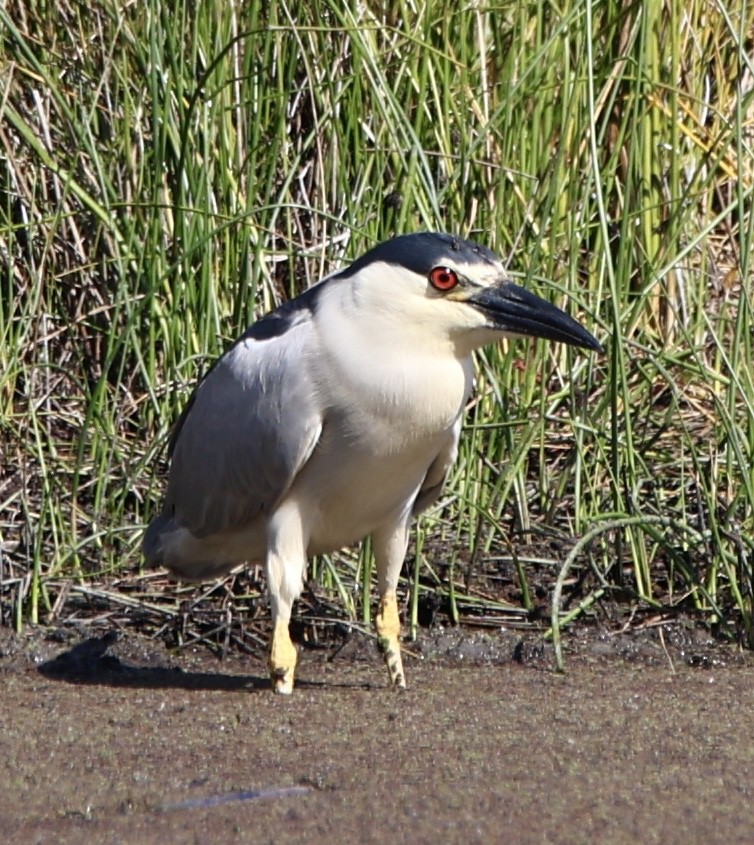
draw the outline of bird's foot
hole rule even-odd
[[[397,597],[395,591],[387,591],[380,599],[379,607],[375,619],[375,625],[378,637],[378,645],[384,656],[388,669],[391,685],[395,688],[404,689],[406,684],[400,649],[400,621],[397,604]]]
[[[291,694],[294,686],[294,677],[297,658],[297,650],[290,637],[287,623],[277,622],[274,628],[268,663],[273,691],[279,694]]]

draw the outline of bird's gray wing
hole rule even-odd
[[[176,524],[188,529],[198,538],[242,527],[261,513],[272,511],[312,453],[322,430],[322,418],[311,381],[307,374],[307,348],[313,336],[312,324],[307,319],[276,324],[268,318],[256,324],[215,364],[197,388],[171,440],[172,460],[164,513]]]
[[[437,455],[429,467],[412,507],[412,513],[416,515],[420,514],[434,503],[440,495],[449,471],[457,456],[462,423],[461,417],[459,416]]]

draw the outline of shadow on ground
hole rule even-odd
[[[176,665],[139,665],[112,653],[123,637],[117,632],[108,632],[102,636],[87,638],[40,664],[37,670],[47,679],[77,684],[105,685],[115,687],[152,688],[221,691],[271,691],[269,676],[237,675],[221,672],[191,671]],[[303,689],[324,687],[324,682],[301,679],[297,683],[297,688]],[[370,683],[358,684],[336,684],[336,686],[370,688]],[[148,650],[147,654],[154,660],[154,651]]]

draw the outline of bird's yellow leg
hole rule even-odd
[[[398,611],[396,591],[389,590],[381,595],[375,622],[377,632],[379,649],[383,652],[389,673],[391,686],[398,688],[405,688],[406,684],[400,649],[400,620]]]
[[[268,664],[273,691],[282,694],[291,694],[293,690],[295,669],[297,660],[297,650],[290,637],[288,623],[282,620],[277,620],[273,632],[270,649]]]

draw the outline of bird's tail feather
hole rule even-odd
[[[161,513],[153,519],[146,530],[142,544],[142,550],[149,568],[165,567],[180,580],[195,581],[203,581],[222,576],[243,561],[237,560],[230,560],[212,543],[211,538],[198,539],[187,529],[179,525],[167,514]]]

